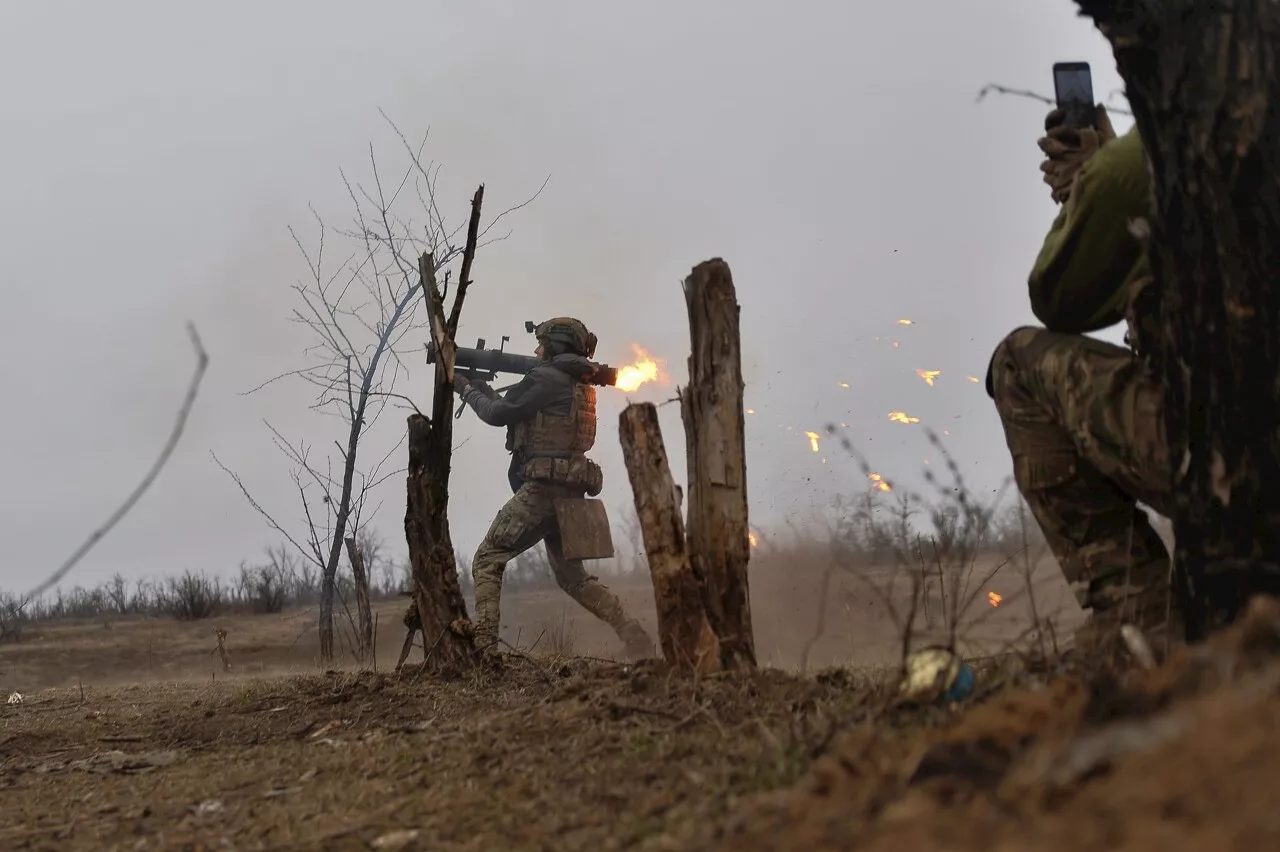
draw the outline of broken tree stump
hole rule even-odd
[[[720,645],[705,612],[701,585],[694,573],[686,549],[685,532],[679,505],[679,490],[672,478],[655,406],[650,403],[628,405],[620,415],[619,430],[623,453],[632,490],[653,585],[660,643],[666,660],[678,667],[702,673],[720,670],[721,666]]]
[[[453,376],[454,339],[478,243],[479,228],[484,191],[482,184],[473,195],[460,275],[450,314],[446,317],[443,292],[438,284],[436,259],[430,251],[418,257],[419,280],[430,317],[433,337],[439,353],[435,366],[430,419],[416,411],[407,421],[409,458],[405,528],[415,590],[414,600],[423,635],[424,665],[454,671],[478,661],[473,624],[469,620],[458,580],[456,557],[450,535],[448,519],[449,479],[451,470],[454,399]],[[400,665],[412,644],[412,627],[402,649]]]
[[[353,572],[357,609],[357,642],[359,652],[362,658],[369,654],[373,643],[373,624],[369,592],[369,580],[363,556],[354,537],[346,537],[344,541]]]
[[[695,575],[701,579],[707,616],[720,643],[722,665],[726,669],[753,668],[757,665],[750,612],[748,566],[750,554],[746,478],[744,407],[740,344],[739,308],[729,266],[719,257],[698,264],[684,283],[691,338],[688,385],[679,394],[686,436],[688,473],[687,547]]]
[[[431,441],[432,425],[425,416],[416,413],[408,416],[408,442],[407,501],[404,524],[415,588],[416,609],[423,634],[425,661],[435,668],[459,669],[475,661],[475,649],[465,602],[458,582],[456,562],[447,524],[447,480],[442,484],[438,479],[441,461],[437,456],[442,445],[445,453],[452,451],[448,437]],[[449,461],[447,454],[442,461],[446,471]],[[446,384],[443,390],[452,395],[452,388]],[[446,415],[445,422],[451,424],[452,418]]]

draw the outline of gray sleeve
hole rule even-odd
[[[472,407],[481,421],[492,426],[506,426],[532,419],[538,411],[554,400],[556,393],[556,387],[535,369],[509,391],[506,398],[486,395],[478,389],[469,389],[463,398],[464,402]]]

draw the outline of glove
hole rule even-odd
[[[1040,165],[1044,182],[1050,187],[1053,200],[1061,205],[1068,200],[1075,177],[1083,164],[1103,145],[1115,138],[1115,134],[1104,106],[1096,105],[1094,127],[1078,128],[1067,127],[1063,124],[1064,116],[1062,109],[1054,109],[1045,118],[1046,135],[1038,140],[1038,145],[1047,158]]]
[[[460,397],[465,397],[466,393],[470,388],[470,382],[465,376],[459,375],[455,375],[453,381],[453,388]]]

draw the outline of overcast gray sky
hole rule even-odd
[[[523,320],[578,315],[600,336],[599,360],[626,363],[634,342],[666,359],[674,384],[684,381],[689,332],[679,282],[697,262],[719,255],[732,265],[742,310],[752,524],[764,534],[865,486],[854,464],[827,438],[815,455],[803,433],[839,421],[883,475],[914,485],[929,450],[921,425],[949,430],[948,445],[976,487],[989,491],[1010,471],[998,420],[977,378],[999,338],[1031,317],[1024,279],[1055,209],[1037,171],[1044,105],[1013,97],[974,98],[988,81],[1051,93],[1054,60],[1089,60],[1099,100],[1121,86],[1108,45],[1068,0],[841,2],[412,2],[38,2],[0,8],[1,231],[0,379],[8,414],[0,423],[4,471],[0,588],[22,592],[64,559],[138,481],[164,440],[194,364],[183,321],[195,321],[213,361],[183,442],[158,483],[63,585],[198,569],[226,573],[277,540],[209,455],[237,469],[262,503],[301,533],[297,494],[262,419],[322,450],[340,436],[340,424],[308,411],[309,387],[285,383],[251,397],[240,393],[303,361],[304,334],[287,321],[305,265],[286,229],[314,237],[308,204],[337,226],[352,215],[338,170],[367,181],[370,143],[391,170],[404,164],[379,107],[415,139],[431,128],[426,156],[442,165],[439,189],[446,216],[460,221],[480,181],[491,214],[526,199],[551,175],[540,198],[506,220],[512,235],[480,253],[460,335],[464,344],[511,334],[513,349],[532,351]],[[451,518],[457,544],[472,551],[507,492],[502,431],[481,426],[470,411],[459,423]],[[598,449],[614,517],[630,497],[616,430],[624,394],[602,389]],[[403,478],[384,485],[375,525],[402,552]],[[676,405],[660,409],[678,480],[684,480],[683,434]],[[395,443],[404,420],[397,410],[367,440],[370,461]],[[420,366],[397,389],[425,403],[430,371]],[[638,391],[634,399],[663,401],[675,385]],[[894,409],[921,419],[919,425],[890,422]],[[931,388],[915,370],[941,370]]]

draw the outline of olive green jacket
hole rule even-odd
[[[1028,281],[1032,311],[1051,332],[1085,333],[1103,329],[1127,318],[1130,300],[1151,276],[1144,244],[1134,233],[1134,220],[1146,220],[1151,214],[1151,183],[1137,127],[1108,142],[1082,165],[1070,197],[1060,210],[1037,257]]]

